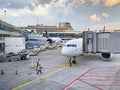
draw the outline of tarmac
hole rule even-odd
[[[99,55],[100,54],[90,54],[82,56],[77,57],[77,64],[73,64],[71,68],[69,65],[69,62],[67,57],[63,56],[61,53],[61,48],[56,48],[58,49],[48,50],[41,52],[36,56],[30,56],[30,59],[28,60],[24,60],[12,62],[8,62],[0,63],[0,71],[1,69],[0,76],[0,90],[120,90],[120,56],[119,54],[113,55],[113,56],[112,60],[108,61],[102,61]],[[43,74],[36,74],[37,72],[35,66],[36,68],[36,62],[38,61],[38,57],[40,59],[39,62],[42,67],[42,70]]]

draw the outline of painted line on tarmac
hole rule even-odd
[[[66,64],[67,65],[60,64],[56,64],[56,66],[63,67],[65,66],[68,67],[70,66]]]
[[[52,72],[44,75],[38,78],[34,79],[33,80],[20,85],[12,89],[13,90],[17,90],[24,87],[36,82],[37,82],[37,81],[49,76],[61,71],[65,69],[70,68],[70,67],[65,66]]]
[[[75,79],[64,87],[62,90],[66,90],[74,84],[80,80],[77,79],[79,79],[87,73],[91,71],[92,69],[93,68],[90,69],[77,78]]]
[[[74,70],[80,70],[82,68],[88,66],[84,64],[77,64],[78,65],[83,67],[73,67],[76,65],[75,63],[75,65],[71,67],[68,65],[65,66],[68,67],[69,67]],[[63,67],[65,65],[59,64],[55,65],[58,66]]]

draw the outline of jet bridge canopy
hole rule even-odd
[[[119,53],[120,55],[120,40],[119,42],[120,38],[120,32],[103,32],[97,33],[93,31],[84,31],[83,34],[83,52],[86,53]]]

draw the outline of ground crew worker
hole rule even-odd
[[[70,56],[69,63],[70,63],[70,67],[72,67],[72,60]]]
[[[38,57],[38,60],[36,64],[36,72],[38,69],[38,65],[40,65],[39,62],[40,59]]]
[[[41,71],[42,67],[39,65],[38,64],[37,70],[37,74],[39,74],[39,71],[42,75],[42,69]]]

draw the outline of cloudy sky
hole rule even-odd
[[[79,30],[82,28],[80,27],[85,28],[89,26],[96,26],[110,24],[111,26],[111,23],[116,23],[120,22],[120,0],[0,0],[0,19],[4,20],[16,26],[23,26],[32,25],[36,25],[37,23],[47,25],[51,25],[58,26],[58,23],[61,22],[70,22],[74,30]]]

